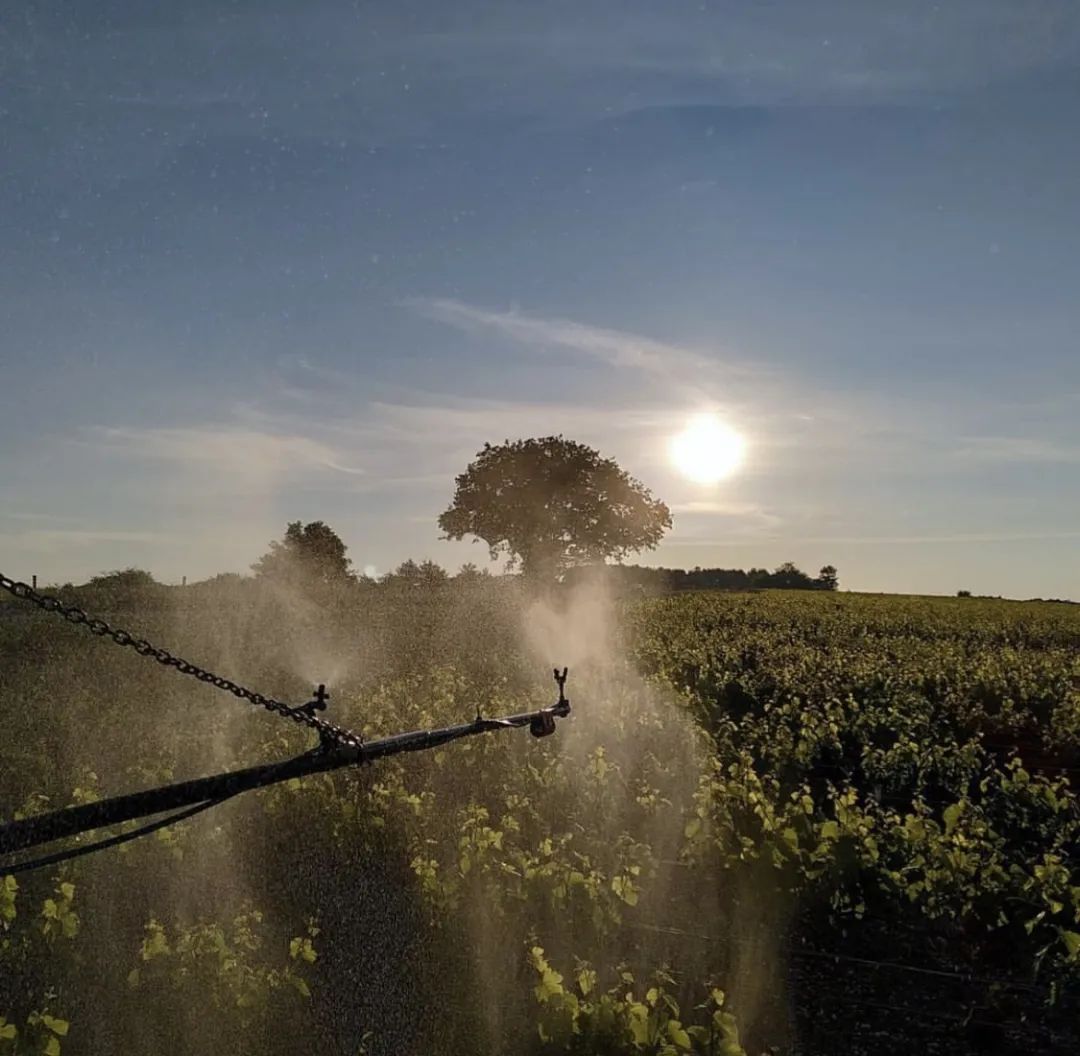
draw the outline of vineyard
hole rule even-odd
[[[1073,785],[1080,770],[1080,607],[1061,604],[847,595],[815,592],[703,593],[610,604],[582,590],[530,604],[509,580],[301,595],[238,578],[164,592],[151,603],[111,599],[112,616],[188,656],[286,700],[303,700],[317,681],[331,685],[330,719],[373,736],[550,704],[552,664],[569,664],[573,715],[553,737],[492,736],[254,792],[146,839],[45,870],[0,878],[0,1053],[178,1053],[517,1053],[784,1054],[1070,1052],[1080,1043],[1080,811]],[[0,620],[0,809],[9,819],[158,783],[290,756],[311,746],[305,734],[43,614]]]

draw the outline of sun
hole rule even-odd
[[[701,414],[692,419],[683,431],[671,439],[669,452],[673,464],[687,478],[700,484],[714,484],[729,477],[739,469],[745,459],[746,443],[744,437],[733,428],[713,414]]]

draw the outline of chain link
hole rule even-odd
[[[29,601],[45,611],[57,614],[73,624],[85,626],[92,634],[110,639],[118,645],[131,648],[138,654],[227,692],[240,699],[317,731],[324,743],[329,742],[342,746],[359,747],[363,742],[356,734],[321,719],[303,707],[294,707],[246,688],[226,678],[206,670],[120,628],[113,628],[105,620],[91,617],[78,606],[67,606],[58,598],[40,593],[28,584],[13,580],[0,572],[0,587],[18,598]]]

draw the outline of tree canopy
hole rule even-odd
[[[398,587],[422,587],[431,588],[441,586],[449,581],[449,576],[445,569],[429,558],[419,563],[412,559],[407,559],[392,572],[384,574],[379,580],[380,584]]]
[[[85,586],[94,590],[108,590],[118,593],[133,592],[150,589],[158,585],[151,574],[147,571],[132,567],[125,569],[102,573],[91,578]]]
[[[437,521],[446,539],[459,540],[470,534],[487,543],[492,558],[505,555],[530,578],[551,579],[568,567],[654,548],[672,523],[668,507],[612,461],[586,445],[557,436],[485,445],[457,480],[452,503]]]
[[[125,606],[130,604],[151,605],[160,600],[167,594],[169,588],[157,582],[149,571],[131,567],[98,574],[80,586],[66,584],[60,588],[60,594],[88,607],[100,607]]]
[[[270,551],[251,566],[257,576],[301,583],[331,584],[351,578],[351,561],[346,555],[347,547],[333,530],[321,520],[304,524],[299,521],[288,523],[283,541],[270,543]]]

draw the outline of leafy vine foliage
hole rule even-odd
[[[1068,1051],[1075,1046],[1080,958],[1080,819],[1073,778],[1080,769],[1080,613],[1065,605],[863,597],[808,591],[741,595],[705,593],[622,603],[612,614],[612,649],[572,671],[575,714],[554,738],[486,738],[253,793],[173,830],[42,873],[0,878],[0,1053],[213,1052],[697,1054]],[[331,717],[371,735],[549,703],[545,667],[524,644],[522,585],[499,577],[417,574],[336,586],[333,606],[317,605],[262,577],[160,589],[154,605],[129,612],[151,635],[284,699],[305,699],[312,679],[336,660]],[[4,677],[0,687],[0,801],[25,813],[303,750],[304,734],[267,716],[234,713],[214,693],[40,615],[0,619]],[[560,616],[575,634],[573,599]]]

